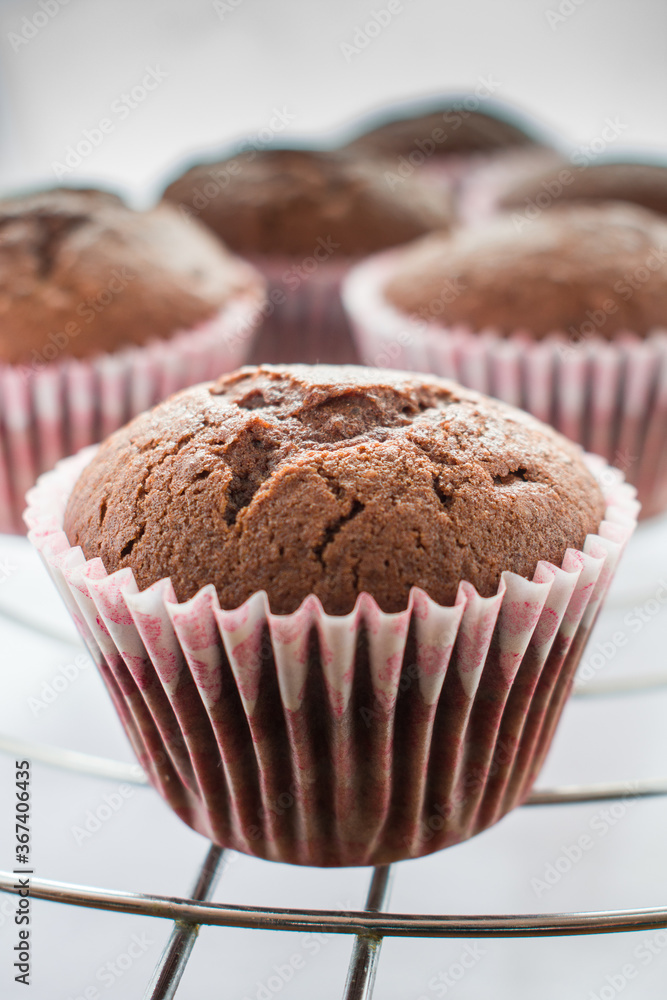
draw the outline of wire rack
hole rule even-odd
[[[370,877],[364,911],[267,908],[229,905],[210,902],[226,864],[225,850],[211,844],[197,874],[190,896],[182,898],[111,890],[31,877],[31,896],[56,903],[165,919],[173,922],[171,933],[144,994],[144,1000],[169,1000],[175,996],[202,925],[284,931],[303,931],[352,935],[354,939],[343,996],[344,1000],[371,1000],[383,941],[386,936],[448,938],[502,938],[602,934],[667,928],[667,907],[594,911],[527,914],[426,915],[387,912],[394,864],[375,868]],[[137,766],[64,749],[0,736],[0,750],[70,772],[145,786],[148,780]],[[631,788],[624,782],[535,790],[522,808],[650,798],[667,795],[667,778],[633,782]],[[636,679],[601,682],[574,690],[574,697],[611,697],[667,688],[667,677],[645,676]],[[69,634],[50,631],[19,615],[0,610],[0,616],[61,643],[73,644]],[[0,891],[15,892],[14,873],[0,870]]]

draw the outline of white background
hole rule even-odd
[[[513,103],[568,146],[587,146],[599,136],[609,117],[624,127],[610,154],[629,146],[666,154],[667,7],[658,0],[584,0],[551,26],[546,14],[558,4],[531,0],[477,4],[408,0],[383,31],[356,54],[342,52],[382,3],[237,0],[221,18],[209,0],[150,2],[139,0],[70,0],[25,45],[11,40],[40,9],[38,2],[0,2],[0,184],[5,191],[56,180],[52,165],[105,117],[113,119],[114,131],[66,178],[73,183],[105,182],[145,204],[189,153],[257,134],[278,108],[294,118],[284,135],[341,135],[352,118],[388,101],[452,90],[475,90],[482,80],[493,80],[498,99]],[[483,836],[431,858],[398,866],[392,909],[459,913],[610,908],[667,904],[667,801],[619,805],[605,820],[602,806],[521,809]],[[375,992],[379,1000],[433,1000],[437,997],[559,1000],[614,995],[652,1000],[666,995],[667,935],[652,933],[614,937],[483,942],[481,959],[445,994],[433,979],[458,965],[462,941],[386,941]],[[77,845],[73,831],[118,785],[60,773],[35,764],[33,845],[38,876],[107,887],[180,895],[188,892],[207,843],[180,823],[150,790],[138,788],[94,836]],[[0,899],[0,997],[62,1000],[88,995],[127,999],[141,996],[169,929],[164,922],[33,902],[33,984],[29,991],[12,983],[13,896]],[[39,710],[34,703],[78,655],[78,647],[41,639],[0,619],[1,692],[0,733],[130,761],[130,752],[94,668],[83,669],[50,706]],[[254,997],[335,998],[342,993],[351,940],[333,937],[319,947],[301,936],[204,928],[178,995],[183,1000]],[[573,699],[567,709],[541,785],[667,775],[667,691],[622,698]],[[588,653],[620,630],[628,640],[597,676],[665,674],[666,608],[634,630],[631,608],[650,608],[667,573],[667,522],[641,527]],[[250,904],[323,907],[362,906],[369,872],[302,870],[237,858],[224,875],[215,899]],[[39,617],[64,631],[70,627],[45,575],[24,540],[0,538],[0,606]],[[594,832],[594,848],[555,885],[539,896],[532,884],[581,834]],[[0,867],[11,868],[13,760],[0,754]],[[167,77],[123,120],[111,107],[140,81],[149,67]],[[119,979],[99,972],[125,953],[133,934],[146,935],[146,950]],[[284,987],[272,975],[298,953],[304,965]],[[633,963],[638,976],[619,989],[619,969]]]
[[[513,103],[568,143],[585,145],[600,134],[607,117],[619,118],[625,127],[617,144],[664,151],[667,146],[667,124],[665,119],[667,7],[657,0],[563,0],[574,12],[554,22],[557,0],[515,0],[483,3],[406,0],[384,30],[354,55],[341,47],[364,44],[359,32],[383,2],[340,0],[334,4],[289,0],[232,0],[221,18],[209,0],[71,0],[27,43],[12,41],[39,8],[38,1],[4,0],[0,5],[4,122],[1,181],[11,187],[53,179],[52,165],[105,117],[113,118],[116,130],[72,173],[70,181],[105,181],[141,195],[151,190],[189,152],[218,147],[224,140],[254,135],[268,123],[276,106],[294,116],[289,133],[327,135],[345,128],[355,116],[391,101],[452,90],[473,91],[482,80],[493,80],[497,99]],[[148,66],[167,74],[161,85],[123,120],[109,111],[114,102],[140,82]]]

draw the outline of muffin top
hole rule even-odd
[[[506,335],[521,329],[539,338],[556,331],[564,331],[571,337],[589,332],[608,339],[625,330],[644,335],[667,324],[667,223],[658,215],[626,203],[609,203],[561,206],[530,221],[508,215],[496,217],[484,225],[459,231],[449,239],[433,234],[406,248],[384,288],[387,300],[400,311],[449,325],[464,324],[475,329],[493,328]]]
[[[168,336],[211,318],[236,290],[261,288],[261,279],[251,267],[225,251],[203,226],[186,221],[169,205],[145,212],[133,211],[114,195],[102,191],[81,189],[55,189],[0,201],[0,362],[43,364],[62,355],[80,358]]]
[[[387,121],[360,135],[345,146],[346,150],[359,154],[392,157],[407,155],[431,139],[435,143],[434,155],[492,152],[508,148],[533,145],[538,141],[516,124],[502,117],[474,110],[468,110],[459,102],[444,102],[437,109]]]
[[[225,161],[194,166],[167,188],[163,197],[204,221],[233,251],[248,254],[314,255],[320,260],[361,255],[408,241],[433,230],[448,227],[451,220],[450,199],[445,187],[409,177],[390,185],[384,173],[395,170],[395,164],[367,163],[344,153],[281,149],[245,151]]]
[[[545,170],[535,171],[532,175],[517,179],[514,184],[509,184],[499,200],[500,207],[510,209],[525,207],[541,194],[546,208],[562,201],[625,201],[637,204],[657,213],[667,214],[667,166],[656,164],[647,164],[627,162],[593,164],[585,167],[569,167],[563,177],[563,166],[557,164]],[[544,197],[552,194],[551,203]]]
[[[523,412],[437,377],[366,368],[293,365],[250,367],[174,395],[106,439],[82,474],[68,500],[63,527],[71,544],[81,546],[86,558],[100,557],[108,572],[131,566],[140,589],[170,575],[178,600],[190,599],[203,585],[214,583],[222,608],[235,608],[257,590],[266,590],[273,613],[293,613],[308,594],[316,594],[329,614],[349,613],[361,591],[370,593],[387,613],[406,609],[411,587],[420,586],[440,605],[453,604],[459,582],[467,579],[484,596],[494,594],[504,569],[530,578],[541,558],[560,565],[567,547],[581,548],[587,533],[597,531],[604,512],[604,499],[577,446]]]

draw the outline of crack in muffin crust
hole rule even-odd
[[[66,506],[65,531],[72,545],[81,545],[86,558],[100,557],[109,572],[129,565],[141,588],[170,575],[178,600],[190,599],[204,584],[214,583],[222,607],[235,608],[257,590],[266,590],[274,613],[292,613],[309,593],[317,594],[329,614],[349,613],[360,591],[369,592],[385,612],[405,609],[412,585],[422,587],[438,604],[452,604],[460,581],[469,580],[484,597],[496,592],[501,572],[509,569],[529,578],[542,558],[560,565],[567,547],[581,548],[587,534],[597,531],[605,509],[601,491],[583,462],[579,448],[520,411],[436,377],[361,368],[293,365],[251,367],[177,394],[109,437],[84,471]]]

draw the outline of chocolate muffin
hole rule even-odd
[[[179,206],[186,215],[200,218],[234,251],[248,255],[316,256],[320,262],[332,257],[356,257],[405,242],[435,229],[448,228],[452,218],[447,193],[443,189],[410,177],[393,188],[387,184],[381,164],[370,164],[339,152],[280,149],[246,151],[226,160],[194,166],[167,187],[163,198]]]
[[[555,331],[577,332],[584,325],[608,340],[628,329],[643,336],[667,323],[667,271],[662,248],[667,245],[667,223],[653,212],[623,203],[605,203],[597,205],[566,205],[519,224],[511,215],[499,216],[483,226],[458,231],[450,238],[438,235],[428,236],[404,251],[383,288],[387,300],[400,311],[451,326],[461,323],[477,331],[490,327],[506,335],[520,329],[539,339]]]
[[[523,209],[536,203],[541,208],[549,208],[562,202],[575,201],[624,201],[636,204],[660,214],[667,214],[667,165],[630,162],[606,162],[583,167],[578,167],[567,164],[556,164],[548,169],[536,171],[507,185],[505,191],[499,193],[498,204],[503,209]]]
[[[385,118],[379,125],[363,132],[345,146],[346,150],[359,154],[388,157],[407,156],[416,150],[424,151],[425,144],[433,143],[432,155],[489,153],[507,149],[541,144],[538,137],[529,133],[517,122],[513,122],[511,112],[498,109],[497,113],[476,111],[473,105],[481,103],[475,97],[442,100],[435,106],[418,105],[411,114],[404,117],[394,117],[387,113],[375,117]]]
[[[559,150],[545,146],[511,147],[479,159],[462,173],[457,190],[456,205],[458,218],[463,225],[476,225],[499,212],[499,206],[505,194],[546,175],[554,175],[557,185],[563,184],[560,178],[573,176],[571,163]],[[531,219],[535,214],[535,207],[527,212]],[[556,186],[553,191],[560,190]]]
[[[0,362],[26,365],[37,359],[41,365],[59,355],[82,358],[167,337],[210,320],[232,296],[245,290],[261,292],[261,278],[250,266],[231,256],[203,226],[189,224],[169,205],[145,212],[133,211],[114,195],[91,189],[53,189],[0,201]]]
[[[318,596],[328,614],[348,614],[362,591],[371,594],[385,612],[404,610],[412,587],[422,587],[439,605],[453,604],[460,581],[469,581],[484,596],[495,594],[503,570],[531,577],[540,559],[560,565],[567,548],[581,549],[587,535],[598,530],[605,506],[602,494],[576,446],[523,412],[436,377],[364,368],[292,366],[248,368],[179,393],[109,437],[84,470],[68,501],[63,526],[71,545],[80,545],[87,560],[99,556],[108,572],[130,566],[141,589],[169,575],[179,601],[187,600],[206,584],[214,583],[222,608],[235,608],[257,591],[266,590],[273,613],[292,613],[310,593]]]

